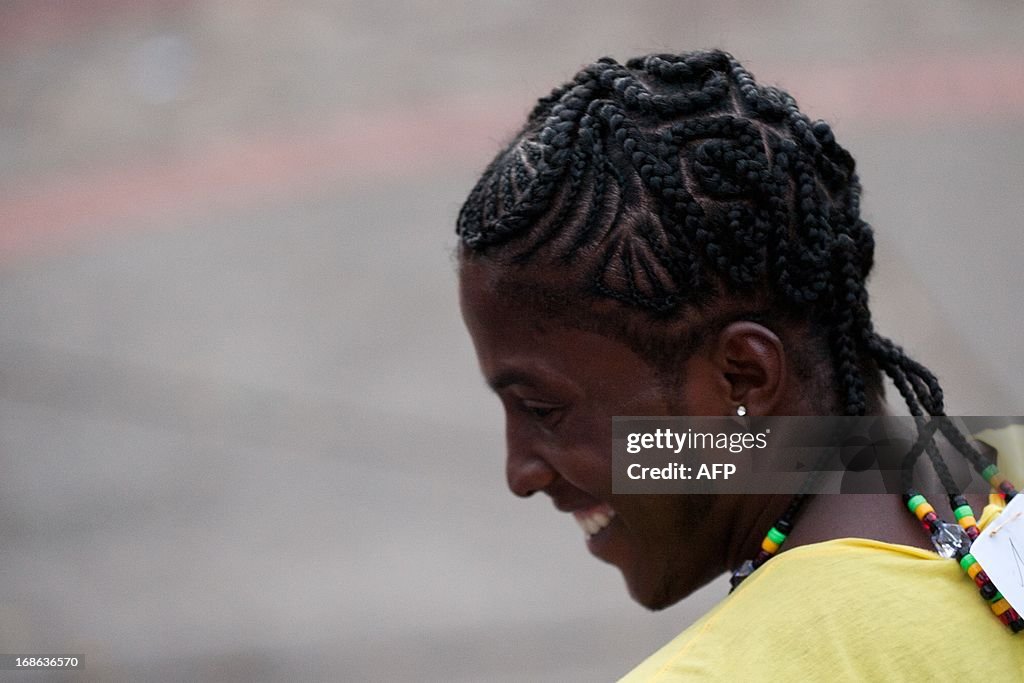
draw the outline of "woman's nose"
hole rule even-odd
[[[527,497],[546,488],[556,480],[557,474],[547,461],[529,448],[517,447],[510,438],[507,446],[506,475],[509,488],[516,496]]]

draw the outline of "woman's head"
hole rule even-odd
[[[875,410],[881,398],[880,368],[891,376],[913,412],[942,412],[941,393],[933,376],[873,330],[864,286],[873,261],[873,232],[859,217],[860,188],[852,157],[836,142],[827,123],[809,121],[784,91],[758,85],[737,61],[721,51],[640,57],[623,64],[603,58],[539,101],[522,130],[488,167],[459,214],[461,304],[484,374],[506,406],[509,486],[520,496],[544,490],[560,509],[574,513],[590,536],[590,550],[621,568],[636,599],[652,607],[670,604],[741,559],[755,521],[772,507],[754,498],[614,496],[610,484],[611,416],[729,414],[741,403],[755,414],[858,413]]]
[[[711,327],[745,317],[781,326],[796,322],[832,355],[834,392],[841,412],[862,413],[868,408],[865,386],[878,387],[866,339],[872,335],[864,285],[873,260],[872,232],[859,216],[860,187],[851,156],[837,144],[827,123],[808,121],[788,93],[759,85],[734,58],[718,51],[677,55],[651,55],[621,64],[605,58],[581,70],[574,79],[538,102],[522,131],[488,168],[463,207],[457,226],[464,260],[483,259],[502,266],[507,277],[530,283],[519,292],[569,321],[613,329],[654,361],[676,363]]]

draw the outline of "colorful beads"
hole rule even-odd
[[[1000,620],[1010,628],[1013,633],[1018,633],[1024,629],[1024,620],[1012,607],[999,615]]]
[[[920,494],[914,494],[907,497],[906,506],[920,521],[925,530],[934,535],[941,529],[941,523],[937,514],[935,514],[935,508]],[[952,555],[946,555],[948,558]]]
[[[1005,491],[1002,491],[1003,485],[1007,483],[1005,479],[1000,475],[996,473],[989,481],[990,485],[995,489],[999,490],[999,494],[1005,496]]]
[[[1008,481],[999,474],[999,471],[995,464],[991,464],[982,470],[981,475],[988,481],[992,488],[996,489],[1009,501],[1016,495],[1017,491]]]
[[[965,504],[958,507],[954,510],[954,515],[957,521],[964,530],[969,531],[972,527],[976,527],[977,523],[973,510],[970,506]]]
[[[788,536],[774,526],[768,530],[768,532],[761,545],[762,550],[770,555],[775,554]]]
[[[909,498],[907,502],[908,507],[911,512],[916,514],[916,510],[918,506],[926,502],[924,495],[916,494]]]
[[[1014,633],[1024,631],[1024,621],[997,589],[974,556],[970,552],[971,545],[980,533],[973,510],[963,495],[955,494],[950,496],[949,503],[958,524],[949,524],[939,519],[934,509],[922,495],[913,490],[909,490],[903,495],[908,508],[930,534],[934,546],[941,556],[956,559],[961,568],[975,583],[982,598],[987,601],[996,617]],[[993,487],[1001,491],[1007,499],[1016,494],[1011,484],[999,476],[994,464],[985,468],[983,474]]]
[[[997,616],[999,616],[1006,612],[1010,607],[1009,603],[1007,602],[1005,598],[1000,598],[998,601],[992,602],[990,606],[993,612]]]
[[[963,496],[953,496],[951,499],[951,504],[954,508],[953,513],[958,523],[967,533],[972,542],[981,533],[977,528],[977,522],[972,509]]]
[[[913,511],[919,520],[923,521],[924,517],[930,513],[934,515],[934,509],[926,500],[916,506]]]
[[[1013,633],[1018,633],[1022,630],[1024,630],[1024,620],[1019,617],[1013,618],[1010,613],[1015,614],[1011,608],[999,616],[999,620],[1004,624],[1010,628]]]
[[[769,530],[762,541],[760,549],[754,559],[746,561],[736,570],[730,580],[733,590],[748,576],[775,555],[793,529],[793,519],[799,512],[804,502],[807,498],[807,494],[798,493],[794,496],[786,510]]]
[[[979,586],[981,596],[990,603],[990,608],[1003,624],[1010,628],[1014,634],[1024,630],[1024,621],[1013,609],[1009,603],[996,588],[973,555],[968,552],[959,557],[959,564],[975,582]]]
[[[980,589],[980,595],[990,603],[990,608],[1003,624],[1010,628],[1014,634],[1024,630],[1024,619],[1021,619],[1008,602],[996,588],[975,558],[971,553],[965,552],[959,558],[959,563],[962,569],[973,579]]]
[[[973,511],[970,506],[965,504],[958,507],[953,511],[955,517],[958,521],[968,516],[973,517]]]

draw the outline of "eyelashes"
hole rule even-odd
[[[551,402],[529,399],[521,399],[519,403],[520,410],[527,415],[538,422],[548,427],[554,426],[561,418],[562,411],[564,406]]]
[[[536,417],[545,418],[549,416],[559,409],[559,406],[556,404],[535,400],[526,399],[521,401],[521,406],[524,411]]]

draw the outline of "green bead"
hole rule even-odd
[[[770,540],[779,545],[783,544],[787,537],[787,535],[779,531],[773,526],[773,527],[768,530],[767,536]]]
[[[955,509],[954,512],[955,518],[958,520],[968,516],[973,516],[973,511],[969,505],[964,505]]]
[[[962,569],[966,572],[969,568],[971,566],[977,563],[976,558],[968,552],[960,561],[960,565]]]
[[[907,505],[911,512],[915,512],[917,507],[926,501],[923,495],[918,494],[914,496],[908,500]]]
[[[990,599],[990,603],[994,603],[998,601],[1003,598],[1003,597],[1001,593],[997,591],[995,595],[995,596]]]
[[[989,480],[998,474],[999,470],[995,464],[991,464],[982,471],[981,475],[986,481]]]

